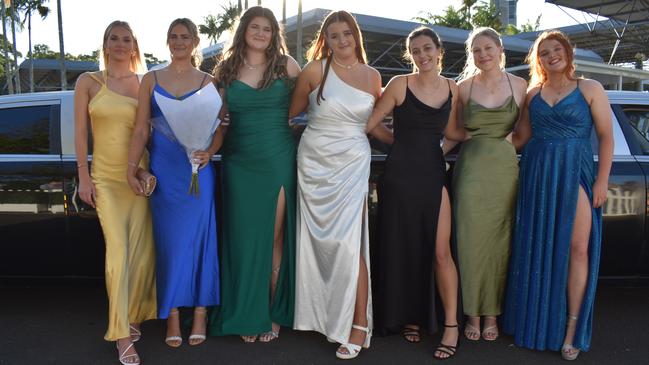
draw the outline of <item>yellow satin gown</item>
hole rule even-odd
[[[101,84],[101,89],[89,103],[88,108],[91,121],[94,147],[91,176],[96,190],[96,209],[102,228],[106,246],[105,269],[105,277],[109,303],[109,321],[105,339],[111,341],[130,336],[129,323],[137,323],[156,318],[155,257],[151,218],[147,199],[134,194],[127,182],[128,151],[135,120],[137,100],[111,91],[105,84],[106,74],[104,70],[102,79],[93,74],[89,75]],[[148,169],[148,159],[146,155],[141,166]]]

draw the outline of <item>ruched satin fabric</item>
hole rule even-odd
[[[296,242],[296,302],[294,327],[299,330],[315,330],[340,343],[347,343],[352,326],[355,305],[360,255],[364,258],[369,274],[370,270],[367,207],[367,198],[371,156],[369,144],[364,130],[375,101],[374,96],[346,84],[330,69],[323,91],[324,101],[316,102],[317,88],[309,96],[308,125],[302,136],[298,150],[298,208]],[[367,317],[370,330],[372,329],[372,311],[371,290],[368,289]],[[369,346],[371,333],[366,336],[365,347]]]
[[[155,259],[151,219],[147,199],[134,194],[126,180],[128,147],[133,130],[137,105],[137,100],[116,93],[108,89],[101,79],[93,77],[103,85],[100,90],[90,102],[88,108],[92,126],[93,144],[92,180],[96,190],[96,210],[102,229],[106,246],[105,263],[105,278],[109,303],[108,326],[104,339],[112,341],[130,336],[129,323],[139,323],[156,317]],[[147,168],[148,160],[145,156],[142,160],[142,167]]]
[[[503,326],[505,333],[513,334],[516,345],[533,349],[558,351],[562,346],[566,330],[568,310],[567,287],[571,240],[579,188],[583,188],[592,205],[592,187],[595,177],[595,167],[590,140],[593,124],[590,107],[578,88],[551,108],[541,97],[539,92],[530,102],[529,110],[532,127],[532,137],[524,149],[520,164],[519,191],[516,210],[515,231],[507,290]],[[578,317],[573,345],[584,351],[589,350],[592,330],[593,311],[600,257],[602,220],[600,208],[592,210],[592,225],[588,250],[589,260],[587,284],[580,313],[569,313]]]

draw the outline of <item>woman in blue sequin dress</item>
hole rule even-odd
[[[612,158],[613,144],[609,104],[603,88],[597,81],[576,78],[574,74],[573,54],[570,42],[562,32],[548,31],[538,37],[528,57],[531,73],[531,86],[526,102],[530,117],[521,119],[514,135],[514,143],[520,146],[529,139],[523,151],[520,163],[519,192],[503,325],[505,333],[514,334],[515,345],[538,350],[561,350],[563,359],[574,360],[581,350],[586,351],[590,348],[594,301],[598,272],[601,243],[601,206],[605,201]],[[594,126],[599,142],[599,167],[595,166],[590,138]]]

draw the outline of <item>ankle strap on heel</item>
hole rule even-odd
[[[457,328],[458,326],[458,324],[451,325],[447,325],[445,322],[443,325],[443,327],[448,328]]]
[[[368,333],[370,332],[369,328],[367,327],[359,326],[361,325],[352,324],[352,328]]]

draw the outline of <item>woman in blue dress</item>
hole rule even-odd
[[[526,102],[529,113],[520,121],[513,138],[514,145],[520,146],[526,143],[520,162],[519,193],[503,327],[506,333],[513,334],[516,345],[533,349],[560,351],[565,360],[575,360],[581,350],[589,350],[592,330],[593,309],[601,247],[601,207],[606,199],[608,180],[612,160],[613,142],[609,104],[603,88],[597,81],[575,78],[572,47],[566,36],[558,31],[546,31],[537,38],[529,55],[531,82]],[[590,137],[594,126],[599,143],[599,161],[596,169],[593,159]]]
[[[194,315],[189,344],[196,345],[205,341],[206,325],[206,306],[219,305],[219,275],[217,254],[215,190],[216,173],[210,159],[222,144],[222,133],[216,127],[222,102],[211,76],[197,69],[201,59],[197,57],[199,38],[196,25],[187,18],[172,21],[167,34],[167,39],[172,61],[166,68],[145,74],[140,91],[136,122],[129,153],[129,183],[136,194],[143,194],[143,190],[134,173],[149,137],[150,121],[152,128],[149,148],[151,172],[157,177],[157,187],[151,197],[151,205],[156,252],[158,317],[167,320],[167,333],[165,341],[172,348],[182,344],[178,307],[194,307]],[[203,145],[188,145],[187,140],[196,139],[198,134],[204,139]],[[194,175],[192,164],[201,167]]]

